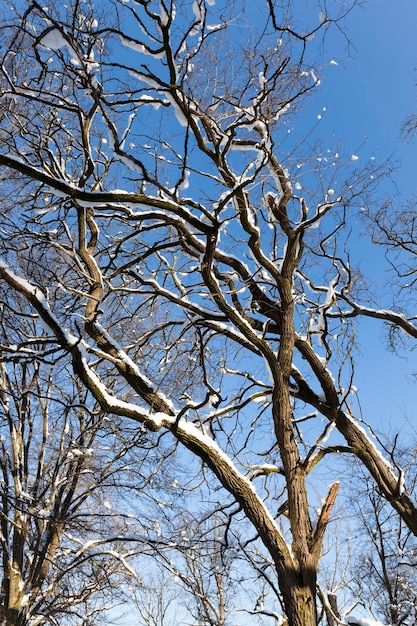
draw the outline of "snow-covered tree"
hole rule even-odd
[[[9,299],[7,320],[3,317],[3,329],[9,341],[6,347],[2,342],[2,357],[0,368],[0,532],[1,623],[7,625],[62,624],[106,623],[105,610],[117,605],[121,598],[120,585],[134,573],[129,563],[133,543],[123,543],[123,537],[130,533],[129,510],[120,500],[121,488],[127,499],[129,480],[135,488],[131,490],[135,499],[152,474],[152,469],[146,468],[152,447],[142,433],[134,432],[117,424],[102,425],[110,420],[88,396],[87,391],[68,374],[67,364],[44,339],[44,332],[32,315],[26,310],[24,325],[13,329],[16,320],[10,309],[19,305],[15,299]],[[133,447],[135,468],[131,467]]]
[[[322,151],[310,139],[313,130],[303,116],[303,101],[320,85],[319,40],[342,16],[339,2],[326,2],[326,12],[284,3],[211,0],[93,0],[56,3],[16,2],[4,20],[2,48],[0,162],[4,178],[0,274],[4,317],[9,316],[11,293],[26,301],[21,323],[29,313],[43,321],[42,350],[71,357],[72,373],[105,414],[127,418],[156,435],[155,446],[170,439],[179,444],[193,472],[201,462],[200,482],[217,480],[219,506],[228,507],[231,525],[249,520],[276,577],[288,626],[314,626],[317,622],[316,584],[323,539],[338,489],[340,463],[331,456],[356,455],[411,532],[417,533],[417,510],[407,490],[403,472],[386,459],[356,414],[352,351],[358,317],[378,319],[414,339],[417,333],[412,312],[369,307],[369,294],[349,252],[364,203],[369,207],[380,172],[375,167],[358,169],[356,155],[343,156],[336,147]],[[34,340],[30,333],[12,345],[4,332],[4,349],[23,362]],[[324,485],[321,480],[323,466],[330,477]]]

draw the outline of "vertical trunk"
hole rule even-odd
[[[26,614],[22,607],[24,598],[24,595],[21,590],[22,585],[20,575],[12,572],[11,576],[5,575],[2,586],[3,602],[0,613],[1,623],[5,626],[26,626],[27,624]]]
[[[24,516],[20,511],[16,511],[14,523],[15,525],[13,533],[12,550],[12,554],[3,560],[4,570],[4,577],[2,585],[3,597],[3,623],[7,626],[25,626],[27,622],[25,615],[24,604],[25,597],[22,570],[24,555],[24,550],[26,526],[26,520]]]
[[[328,626],[337,626],[335,617],[340,620],[340,616],[338,608],[337,599],[337,595],[334,593],[328,593],[328,600],[331,611],[327,611],[327,618]],[[396,623],[396,620],[391,623]]]
[[[277,564],[278,578],[280,590],[282,594],[287,621],[286,626],[317,626],[316,589],[316,581],[317,573],[316,569],[312,564],[310,567],[305,563],[300,567],[298,572],[286,570]]]
[[[289,382],[293,359],[295,335],[294,319],[293,274],[296,264],[296,256],[297,240],[290,234],[288,238],[287,254],[283,266],[280,288],[281,302],[281,338],[278,354],[278,366],[274,372],[273,414],[276,436],[286,480],[288,514],[292,537],[292,550],[297,569],[290,576],[286,571],[278,572],[279,584],[283,597],[288,626],[317,626],[316,584],[319,555],[314,539],[313,529],[310,517],[306,485],[306,470],[301,459],[294,427],[292,399],[289,388]]]
[[[10,608],[5,612],[4,626],[27,626],[28,624],[27,620],[25,616],[20,609]]]

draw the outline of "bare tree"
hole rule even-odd
[[[1,274],[5,305],[11,293],[18,293],[47,329],[42,342],[71,357],[73,373],[105,413],[130,419],[146,430],[168,434],[188,452],[190,465],[202,461],[201,480],[209,468],[234,503],[233,524],[242,516],[250,521],[275,571],[288,626],[314,626],[317,622],[316,580],[324,535],[339,486],[337,463],[332,473],[331,453],[356,455],[412,533],[417,533],[417,510],[404,484],[401,468],[388,464],[357,417],[349,395],[353,390],[355,319],[364,316],[381,320],[415,339],[417,330],[411,314],[369,306],[369,295],[348,254],[351,220],[364,201],[368,201],[381,172],[356,169],[354,159],[312,150],[301,121],[303,100],[320,83],[314,57],[317,37],[340,18],[331,2],[311,23],[295,25],[298,16],[270,1],[261,6],[252,29],[245,20],[248,3],[198,0],[191,2],[107,1],[54,6],[27,0],[10,15],[3,28],[7,43],[2,62],[2,118],[0,164],[20,180],[20,194],[3,214]],[[332,476],[317,514],[315,495],[309,491],[323,465]],[[285,143],[289,120],[304,130]],[[28,335],[15,348],[22,355],[33,339]]]
[[[132,594],[137,612],[139,616],[139,622],[144,626],[173,626],[179,623],[183,613],[179,612],[180,600],[178,597],[178,592],[170,579],[159,572],[157,575],[153,571],[153,576],[147,576],[147,583],[141,583],[132,589]]]
[[[163,626],[172,623],[204,624],[208,626],[226,626],[240,622],[243,613],[264,621],[270,617],[272,625],[280,622],[280,594],[268,580],[265,563],[260,566],[253,559],[254,545],[249,556],[248,545],[242,546],[231,530],[223,515],[213,514],[203,520],[194,518],[188,510],[159,524],[154,537],[148,534],[148,545],[143,545],[135,563],[136,570],[142,572],[141,581],[130,584],[130,593],[137,611],[144,624]],[[253,536],[246,544],[257,544]]]
[[[358,517],[358,533],[357,540],[361,546],[361,558],[357,557],[352,564],[355,574],[351,579],[350,587],[353,595],[368,615],[373,615],[384,622],[398,626],[411,626],[416,620],[417,599],[416,554],[417,547],[415,537],[392,510],[381,495],[373,486],[367,476],[362,476],[362,490],[357,488],[357,497],[352,501]],[[398,454],[402,461],[402,466],[409,477],[410,484],[415,483],[415,451],[403,451]]]
[[[241,585],[237,577],[237,554],[231,546],[226,547],[225,530],[221,520],[211,517],[209,523],[203,524],[191,519],[187,513],[173,520],[175,530],[171,528],[169,539],[165,539],[161,536],[158,540],[150,544],[150,556],[152,561],[157,562],[164,573],[163,578],[164,582],[168,575],[171,581],[171,588],[177,604],[193,623],[211,626],[227,626],[232,620],[241,591]]]
[[[334,511],[332,522],[333,527],[326,542],[327,556],[323,557],[319,590],[328,625],[335,626],[339,623],[358,624],[391,624],[397,626],[414,624],[416,619],[416,538],[383,496],[370,477],[356,460],[352,460],[351,476],[345,485],[344,493],[339,500],[339,511]],[[393,442],[379,442],[389,458],[396,458],[407,475],[409,487],[414,491],[416,478],[415,450],[400,448],[397,435]]]
[[[128,434],[119,424],[103,430],[102,421],[108,419],[86,397],[86,391],[79,385],[73,384],[62,359],[51,365],[43,349],[35,359],[36,347],[42,347],[41,330],[38,345],[32,341],[20,356],[18,347],[10,344],[2,356],[0,375],[0,486],[1,508],[0,516],[1,574],[1,618],[4,625],[52,624],[91,623],[99,623],[104,618],[104,611],[116,603],[116,591],[133,572],[129,563],[131,548],[124,545],[122,539],[127,530],[123,507],[114,504],[121,486],[126,491],[126,481],[134,476],[136,493],[141,490],[140,477],[145,472],[139,457],[140,443],[146,460],[146,443],[141,435],[125,440]],[[131,447],[135,449],[136,470],[132,471],[129,466]],[[25,323],[24,333],[35,332],[34,324]]]

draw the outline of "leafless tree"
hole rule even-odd
[[[172,521],[176,528],[171,528],[169,539],[165,539],[161,536],[159,540],[150,545],[149,555],[152,561],[157,563],[164,573],[162,577],[164,581],[170,576],[172,594],[181,610],[185,612],[190,623],[203,624],[210,626],[226,626],[231,622],[242,592],[242,571],[238,576],[237,554],[229,545],[227,549],[224,535],[225,529],[221,522],[214,517],[210,517],[209,523],[203,524],[191,519],[187,513]]]
[[[326,548],[330,553],[323,557],[323,566],[320,577],[319,590],[328,625],[335,626],[339,623],[361,623],[402,625],[409,626],[416,621],[416,538],[383,496],[372,480],[357,461],[353,459],[351,476],[339,501],[339,511],[335,511]],[[380,442],[388,457],[396,457],[407,476],[410,489],[414,490],[416,478],[415,449],[402,449],[396,436],[393,441]]]
[[[39,340],[27,342],[22,354],[17,345],[9,343],[2,355],[0,379],[0,469],[1,620],[5,625],[50,624],[98,623],[103,619],[105,610],[114,605],[122,583],[134,573],[128,561],[132,549],[121,541],[130,528],[126,524],[128,509],[122,506],[119,497],[119,489],[127,490],[126,483],[129,479],[135,480],[135,494],[139,492],[151,473],[143,475],[147,456],[145,439],[117,424],[109,425],[103,430],[103,421],[110,420],[88,399],[85,389],[73,382],[62,359],[51,362],[51,354],[42,343],[42,332],[33,318],[13,334],[21,346],[21,336],[37,336]],[[135,451],[135,471],[129,467],[132,447]],[[9,327],[8,339],[14,331]],[[138,456],[142,447],[142,463]]]
[[[366,476],[362,476],[361,489],[356,484],[357,496],[352,503],[358,517],[357,541],[361,544],[361,559],[357,556],[351,567],[355,572],[350,585],[352,594],[362,606],[366,613],[394,626],[410,626],[416,622],[417,596],[416,559],[417,546],[415,537],[392,510]],[[402,452],[398,455],[402,460],[402,466],[408,473],[410,484],[415,483],[415,451]]]
[[[226,626],[239,622],[245,614],[262,621],[258,623],[280,623],[280,594],[269,581],[264,560],[260,566],[254,558],[255,549],[252,545],[250,555],[248,545],[244,546],[232,534],[224,516],[211,515],[203,521],[193,517],[187,511],[176,517],[171,517],[170,523],[159,524],[154,539],[149,535],[149,544],[142,547],[135,565],[137,570],[143,573],[139,584],[130,585],[130,593],[143,624],[166,626],[171,623],[204,624],[208,626]],[[257,544],[253,537],[246,544]]]
[[[415,339],[417,333],[413,317],[405,312],[369,307],[370,295],[349,254],[349,237],[362,203],[371,201],[380,171],[356,168],[356,157],[342,158],[336,149],[322,153],[305,137],[311,132],[302,121],[302,103],[320,82],[316,41],[331,25],[339,26],[338,2],[302,20],[290,3],[259,3],[254,27],[250,25],[252,3],[197,0],[193,3],[150,0],[85,2],[74,1],[58,6],[30,1],[19,3],[4,23],[0,165],[20,182],[14,195],[9,191],[2,225],[1,275],[5,316],[11,294],[18,294],[46,329],[42,344],[71,357],[73,375],[106,414],[128,418],[155,435],[155,446],[169,436],[190,453],[189,464],[201,461],[200,481],[208,480],[207,467],[223,488],[219,506],[232,499],[231,524],[248,519],[274,568],[288,626],[314,626],[317,622],[316,580],[324,535],[339,486],[337,463],[333,472],[331,453],[355,455],[411,531],[417,534],[417,512],[398,465],[389,465],[355,413],[352,354],[356,320],[362,316],[380,320]],[[318,513],[315,492],[322,467],[330,474]],[[16,345],[16,353],[23,356],[33,340],[29,334]]]
[[[179,612],[180,600],[178,597],[178,591],[172,581],[169,577],[165,577],[159,571],[155,576],[155,570],[152,575],[147,576],[147,581],[135,586],[132,590],[131,594],[134,602],[133,603],[139,616],[139,623],[144,626],[171,626],[180,623],[183,616],[183,612]]]

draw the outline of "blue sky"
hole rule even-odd
[[[413,0],[394,2],[390,0],[370,0],[350,14],[346,21],[346,31],[353,45],[350,51],[342,50],[336,55],[330,41],[327,47],[329,58],[335,58],[339,64],[330,66],[325,73],[317,107],[326,106],[327,110],[322,121],[322,136],[333,134],[341,140],[347,152],[368,155],[373,152],[380,161],[390,158],[399,165],[393,177],[397,187],[387,181],[382,186],[380,191],[390,196],[397,194],[396,203],[403,203],[417,192],[417,140],[410,142],[401,141],[400,132],[401,126],[407,116],[417,112],[417,38],[415,33],[417,25],[417,3]],[[389,432],[388,419],[391,423],[391,434],[401,428],[415,442],[417,428],[416,391],[413,373],[417,371],[417,361],[415,351],[398,357],[387,355],[383,325],[366,323],[361,341],[363,356],[358,362],[356,386],[359,390],[365,419],[381,430]],[[373,280],[383,284],[384,276],[376,258],[372,266]],[[358,241],[356,255],[365,261],[370,252],[366,242]]]
[[[370,0],[362,7],[357,7],[346,19],[346,32],[354,46],[348,51],[341,51],[336,57],[339,66],[332,66],[326,74],[323,84],[323,101],[328,107],[326,125],[343,139],[347,147],[355,152],[366,138],[368,146],[379,156],[387,157],[392,154],[401,161],[402,171],[398,174],[406,196],[415,190],[415,160],[417,156],[417,142],[409,144],[400,141],[400,128],[406,117],[417,110],[416,68],[417,64],[417,40],[415,33],[417,22],[417,3],[413,0],[402,0],[399,4],[388,0]],[[329,49],[329,56],[334,57],[334,51]]]

